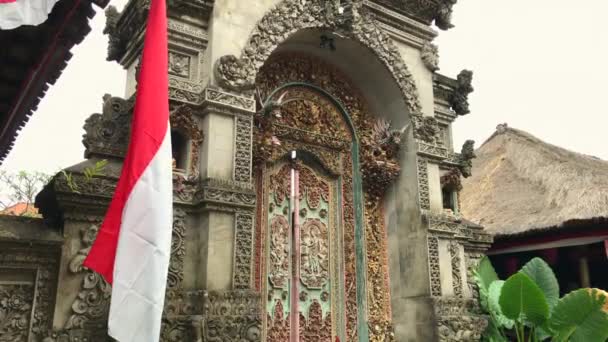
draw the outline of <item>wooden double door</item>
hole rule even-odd
[[[331,176],[320,167],[301,161],[294,162],[281,162],[268,170],[265,182],[267,188],[264,205],[267,213],[265,217],[266,228],[265,285],[263,290],[265,294],[267,318],[266,341],[335,341],[340,334],[343,324],[342,306],[343,264],[341,249],[342,245],[340,198],[338,183],[338,178]]]

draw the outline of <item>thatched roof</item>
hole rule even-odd
[[[476,151],[477,158],[473,160],[473,176],[464,180],[461,195],[461,210],[464,216],[484,226],[489,232],[498,236],[526,234],[539,230],[551,230],[563,228],[577,221],[608,218],[608,162],[597,158],[577,153],[546,143],[523,131],[499,125],[496,132]]]

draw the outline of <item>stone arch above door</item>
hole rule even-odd
[[[350,0],[344,6],[343,13],[339,14],[336,3],[326,0],[311,0],[304,4],[299,0],[284,0],[264,16],[257,24],[239,58],[233,55],[226,55],[219,58],[215,64],[214,71],[217,82],[224,88],[240,91],[254,89],[258,72],[277,47],[298,31],[306,29],[320,29],[329,31],[339,36],[356,41],[371,51],[389,72],[401,91],[405,103],[411,114],[420,113],[421,109],[417,88],[414,80],[392,40],[377,24],[373,18],[361,7],[360,1]]]

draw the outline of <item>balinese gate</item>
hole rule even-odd
[[[368,334],[357,322],[377,322],[379,336],[389,329],[390,311],[386,262],[385,231],[378,196],[369,196],[398,172],[398,167],[390,158],[387,126],[369,116],[361,97],[337,71],[312,58],[291,54],[271,60],[258,78],[258,90],[264,106],[256,120],[255,149],[257,170],[258,214],[256,228],[257,252],[256,285],[262,292],[266,315],[263,336],[266,341],[335,341],[337,336],[342,341],[354,341],[358,334]],[[374,300],[373,306],[367,306],[368,297]],[[385,163],[378,169],[377,160]]]

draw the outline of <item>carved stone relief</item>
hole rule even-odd
[[[111,291],[111,287],[99,274],[84,268],[82,264],[90,250],[99,230],[99,226],[96,223],[81,227],[81,249],[71,259],[69,265],[69,270],[74,274],[84,273],[81,288],[76,299],[72,304],[72,313],[66,324],[65,329],[81,329],[104,330],[106,323],[109,310]]]
[[[169,54],[168,70],[170,74],[186,78],[190,77],[190,72],[191,57],[180,53],[170,51]]]
[[[244,210],[236,212],[235,217],[236,232],[235,235],[235,253],[233,279],[233,287],[236,289],[248,289],[251,287],[253,254],[253,228],[254,214],[253,210]]]
[[[467,140],[463,145],[459,158],[460,170],[462,174],[465,178],[472,176],[472,159],[476,158],[474,150],[474,140]]]
[[[236,118],[236,133],[235,146],[234,169],[234,181],[251,183],[252,167],[252,120],[250,117],[238,116]]]
[[[59,257],[59,246],[45,246],[37,245],[31,246],[28,242],[28,246],[8,245],[2,245],[0,249],[0,262],[2,273],[16,274],[23,280],[4,282],[0,278],[0,341],[5,342],[38,340],[44,337],[51,328],[53,318]]]
[[[167,283],[167,290],[170,290],[180,288],[184,278],[184,272],[183,268],[186,251],[185,247],[186,229],[186,212],[181,209],[174,209],[172,233],[171,253]]]
[[[260,298],[259,294],[251,291],[229,291],[227,292],[211,292],[206,294],[204,308],[203,339],[205,341],[240,342],[257,342],[261,341],[261,316],[259,308],[260,304]]]
[[[438,47],[435,45],[427,41],[421,48],[421,58],[424,64],[430,71],[434,72],[439,70],[439,62]]]
[[[430,283],[431,296],[435,297],[439,297],[442,295],[441,282],[440,270],[439,257],[439,240],[437,237],[429,236],[428,239],[428,253],[429,261]]]
[[[437,27],[443,30],[451,29],[453,26],[451,22],[452,8],[454,4],[456,4],[457,0],[372,0],[373,1],[385,5],[390,8],[410,15],[429,25],[434,22]]]
[[[475,309],[476,301],[469,299],[452,298],[435,298],[433,303],[437,325],[438,338],[440,342],[447,342],[468,341],[472,342],[479,341],[483,332],[486,328],[488,323],[486,318],[472,313]]]
[[[235,90],[245,90],[253,88],[259,70],[276,48],[288,37],[299,30],[317,28],[326,29],[330,28],[344,36],[358,41],[372,51],[387,68],[402,91],[405,101],[411,113],[418,113],[421,109],[414,80],[397,49],[388,36],[365,11],[359,13],[359,3],[349,3],[347,11],[343,6],[343,14],[338,13],[338,7],[345,4],[332,4],[322,0],[314,0],[304,5],[298,0],[287,0],[280,3],[273,9],[266,14],[253,31],[250,39],[244,49],[240,58],[230,55],[221,57],[216,63],[215,69],[216,77],[222,87]],[[285,17],[295,18],[285,22]],[[283,25],[277,25],[280,21]]]
[[[453,110],[459,115],[465,115],[470,113],[468,100],[468,96],[474,89],[472,85],[473,72],[469,70],[462,70],[457,76],[457,84],[454,90],[448,100]]]
[[[106,94],[103,98],[103,110],[102,114],[92,114],[85,122],[84,129],[86,133],[83,137],[83,143],[86,149],[84,154],[87,158],[94,154],[105,156],[121,157],[125,154],[130,134],[132,102]]]
[[[423,210],[430,210],[430,195],[429,191],[428,168],[428,163],[426,159],[418,157],[417,160],[418,184],[418,188],[420,207]]]
[[[460,248],[458,243],[452,240],[449,244],[448,249],[450,253],[452,274],[452,282],[453,286],[454,296],[458,298],[463,298],[463,284],[461,274],[461,263]]]
[[[33,284],[0,284],[0,341],[5,342],[24,342],[28,341],[31,314],[34,297],[34,288]]]

